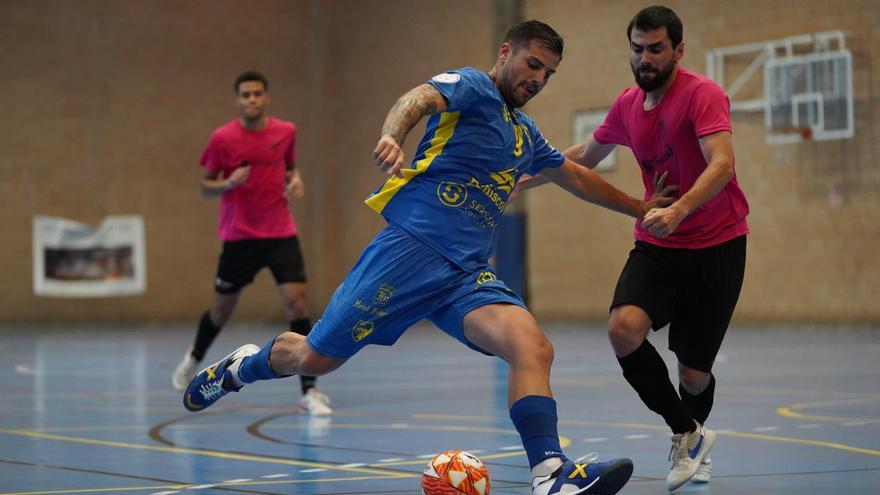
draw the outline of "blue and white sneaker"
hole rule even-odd
[[[667,477],[667,490],[672,493],[694,477],[702,461],[706,458],[716,439],[716,432],[698,424],[694,432],[683,434],[676,434],[672,436],[672,446],[669,457],[673,464],[670,472]]]
[[[616,459],[606,462],[596,462],[598,455],[594,452],[573,461],[563,457],[563,464],[550,475],[535,477],[532,482],[532,495],[573,495],[577,494],[606,495],[616,494],[627,482],[632,474],[634,466],[631,460],[626,458]]]
[[[244,357],[255,354],[261,350],[257,345],[247,344],[237,349],[219,361],[204,369],[193,378],[186,389],[183,400],[184,407],[191,412],[197,412],[210,406],[229,392],[237,392],[242,386],[236,386],[233,377],[233,372],[237,372],[237,362]],[[229,368],[235,363],[234,369]]]

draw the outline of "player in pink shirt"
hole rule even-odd
[[[642,9],[627,26],[631,66],[637,85],[620,94],[602,124],[588,141],[565,150],[566,158],[592,169],[618,145],[630,147],[639,163],[645,188],[644,198],[650,198],[655,190],[678,186],[677,199],[669,206],[650,210],[635,225],[635,245],[620,275],[611,306],[609,336],[625,377],[649,409],[661,415],[673,432],[673,466],[667,478],[667,490],[673,491],[689,481],[708,482],[711,472],[710,450],[716,438],[715,432],[703,426],[713,406],[715,383],[712,368],[735,307],[743,280],[745,264],[748,204],[735,176],[728,97],[714,81],[678,65],[684,53],[682,22],[675,13],[666,7],[655,6]],[[670,381],[663,358],[647,339],[651,329],[658,330],[669,324],[669,347],[678,357],[679,392]],[[547,182],[542,176],[519,182],[518,191]]]
[[[243,288],[249,284],[263,267],[268,267],[276,280],[288,318],[290,330],[306,336],[311,328],[306,297],[306,276],[294,218],[287,204],[304,196],[303,182],[295,165],[295,145],[297,130],[294,124],[268,116],[265,112],[270,100],[267,80],[261,73],[250,71],[239,75],[234,84],[240,117],[220,127],[213,132],[199,162],[206,170],[201,189],[205,197],[221,196],[219,227],[219,236],[224,241],[216,275],[214,298],[211,308],[202,315],[194,343],[172,375],[172,385],[179,390],[184,390],[198,370],[206,352],[235,309]],[[299,408],[308,414],[325,415],[332,413],[326,396],[315,387],[315,377],[301,376],[302,397]]]
[[[638,86],[627,89],[616,99],[604,122],[587,142],[565,151],[566,156],[592,169],[618,145],[630,147],[640,165],[647,198],[653,193],[653,177],[665,175],[668,182],[679,186],[677,201],[667,207],[651,210],[635,226],[636,243],[616,285],[608,328],[610,340],[628,382],[651,410],[661,415],[673,432],[673,466],[667,478],[667,489],[672,492],[690,480],[708,482],[712,467],[708,455],[716,434],[703,426],[712,408],[715,384],[712,368],[736,304],[742,284],[745,264],[748,205],[736,179],[728,97],[713,80],[679,66],[684,51],[682,23],[676,14],[666,7],[654,6],[640,11],[628,25],[630,64]],[[679,381],[678,394],[670,379],[662,357],[646,338],[652,329],[657,330],[669,324],[669,348],[677,355]]]

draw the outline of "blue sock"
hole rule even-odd
[[[275,336],[260,351],[253,355],[244,357],[239,365],[238,374],[238,378],[244,383],[251,383],[255,381],[282,378],[271,369],[269,363],[269,356],[273,345],[275,341]]]
[[[557,425],[558,420],[556,403],[553,398],[543,396],[531,395],[522,398],[515,402],[510,410],[510,416],[513,423],[520,435],[529,460],[530,468],[551,457],[562,457],[563,455],[558,436]]]

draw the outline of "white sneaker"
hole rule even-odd
[[[667,478],[667,491],[673,492],[689,481],[696,473],[701,463],[715,443],[716,435],[714,431],[697,424],[696,431],[684,434],[676,434],[672,436],[672,447],[670,453],[670,459],[673,463],[672,468]]]
[[[199,370],[201,362],[192,357],[191,350],[188,350],[185,355],[182,361],[178,364],[173,373],[171,379],[172,386],[177,390],[181,391],[185,390]]]
[[[691,479],[691,482],[698,483],[708,483],[710,479],[711,475],[712,467],[712,462],[708,454],[700,463],[697,470],[695,474]]]
[[[320,392],[315,388],[310,388],[300,399],[298,407],[300,411],[313,416],[324,416],[331,415],[333,411],[329,406],[330,400],[328,396]]]

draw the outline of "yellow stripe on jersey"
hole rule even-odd
[[[380,190],[366,199],[365,203],[379,214],[398,191],[416,176],[426,171],[434,159],[442,153],[446,144],[452,136],[461,112],[455,112],[445,112],[441,113],[438,125],[430,142],[430,146],[425,153],[423,158],[415,163],[415,168],[406,168],[401,170],[403,177],[393,176],[389,178]]]

